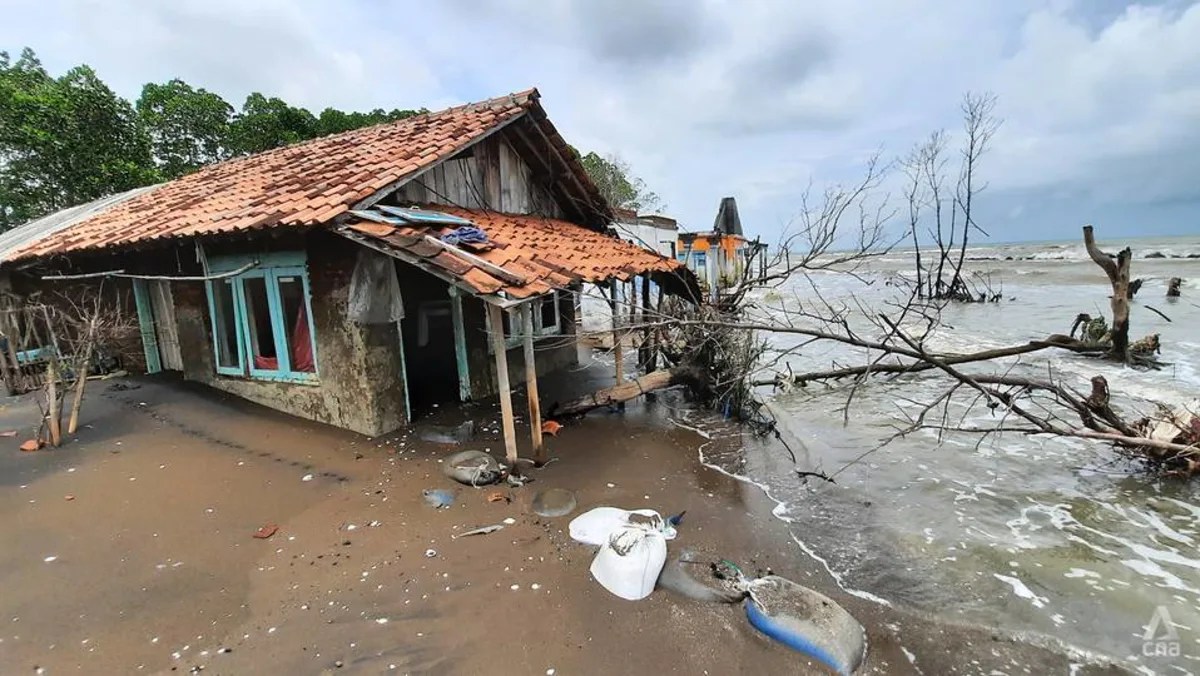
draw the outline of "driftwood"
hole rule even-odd
[[[556,404],[551,408],[550,417],[565,417],[585,414],[594,409],[623,403],[650,392],[678,385],[697,385],[703,381],[703,376],[696,368],[689,365],[676,367],[652,372],[635,379],[629,380],[562,404]]]

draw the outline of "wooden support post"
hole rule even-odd
[[[629,322],[628,326],[632,328],[638,325],[637,315],[638,307],[638,303],[636,279],[631,279],[627,284],[627,299],[629,303]],[[641,364],[637,364],[634,369],[635,377],[638,372],[638,367]],[[633,335],[632,329],[630,335]]]
[[[641,321],[643,328],[641,332],[641,340],[639,348],[639,369],[647,374],[651,369],[649,368],[650,356],[652,330],[646,327],[652,320],[650,296],[650,278],[648,273],[641,277]]]
[[[504,325],[501,307],[488,303],[487,307],[497,375],[497,387],[500,400],[506,453],[506,458],[512,474],[518,475],[516,435],[507,360],[507,351],[504,330]]]
[[[521,305],[521,312],[524,336],[523,340],[526,383],[534,460],[537,465],[545,464],[545,452],[542,428],[542,422],[538,389],[534,344],[533,302]]]
[[[453,326],[456,362],[459,384],[459,391],[460,401],[465,402],[470,401],[472,397],[466,336],[462,306],[462,297],[457,287],[449,286],[449,292],[451,299],[451,310]]]
[[[619,282],[613,279],[610,286],[610,297],[609,301],[611,312],[613,343],[613,349],[615,365],[615,377],[618,384],[624,381],[624,359],[622,341],[619,329],[621,321],[621,314],[618,306]]]

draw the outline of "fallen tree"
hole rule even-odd
[[[900,420],[896,438],[923,428],[989,435],[1010,432],[1077,438],[1106,443],[1158,474],[1191,477],[1200,465],[1200,424],[1191,413],[1173,411],[1151,401],[1156,413],[1135,419],[1110,403],[1109,384],[1102,376],[1092,379],[1092,394],[1085,395],[1047,366],[1045,377],[1012,372],[1024,361],[1052,349],[1084,364],[1093,359],[1157,368],[1158,335],[1129,342],[1130,249],[1113,256],[1098,250],[1090,225],[1083,230],[1085,248],[1110,281],[1112,322],[1080,314],[1068,335],[1055,334],[1008,346],[957,354],[932,348],[942,328],[942,312],[964,289],[965,232],[975,227],[967,205],[976,183],[971,159],[955,192],[949,225],[932,265],[926,260],[917,263],[917,284],[889,284],[872,307],[853,294],[836,300],[825,299],[813,273],[842,272],[869,286],[880,280],[866,269],[866,263],[892,249],[885,227],[894,214],[876,194],[886,168],[873,156],[860,182],[827,188],[819,200],[805,192],[797,221],[763,266],[750,258],[716,298],[694,298],[692,303],[670,299],[636,313],[613,308],[632,320],[621,328],[627,336],[654,336],[643,363],[665,362],[668,367],[556,408],[559,415],[586,411],[626,401],[654,389],[681,384],[691,386],[697,399],[726,416],[743,420],[759,433],[781,435],[765,399],[770,393],[816,382],[849,381],[841,411],[845,425],[856,415],[855,399],[859,390],[881,377],[897,383],[916,377],[948,379],[951,385],[931,402],[913,402],[923,411],[912,419]],[[814,346],[837,344],[838,361],[828,370],[794,373],[789,358]],[[910,197],[910,236],[914,236],[924,208],[937,209],[940,197]],[[930,191],[941,191],[936,153],[921,170]],[[830,478],[816,468],[796,468],[799,474]],[[953,421],[987,420],[976,427]],[[765,255],[754,246],[752,256]]]
[[[705,386],[706,375],[703,369],[689,364],[652,372],[564,403],[553,405],[547,415],[551,418],[559,418],[583,415],[595,409],[617,405],[654,391],[685,384],[694,391],[701,391]]]

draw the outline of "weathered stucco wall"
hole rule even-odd
[[[336,236],[317,231],[306,238],[318,380],[312,384],[271,382],[216,374],[213,362],[212,331],[204,283],[174,283],[176,311],[181,347],[185,360],[185,377],[292,414],[373,436],[389,432],[404,425],[404,395],[400,369],[397,331],[394,325],[357,325],[348,319],[346,310],[350,280],[357,254],[357,246]]]

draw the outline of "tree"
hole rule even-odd
[[[80,65],[56,80],[48,75],[32,50],[26,49],[16,63],[11,63],[7,55],[0,56],[0,224],[9,227],[56,210],[154,182],[158,177],[151,156],[150,142],[131,105],[107,87],[90,67]]]
[[[16,62],[12,62],[7,52],[0,52],[0,228],[7,229],[43,212],[52,187],[32,179],[37,158],[38,149],[46,145],[44,112],[39,104],[45,92],[53,87],[54,82],[31,49],[25,48]]]
[[[163,84],[148,83],[144,86],[136,108],[142,123],[151,138],[155,160],[165,179],[174,179],[206,165],[228,157],[230,130],[234,109],[218,95],[201,88],[197,90],[178,78]]]
[[[596,185],[607,202],[612,207],[629,209],[639,212],[650,211],[664,207],[657,194],[649,190],[644,181],[633,174],[630,165],[617,155],[600,156],[593,151],[581,157],[581,161],[589,176]]]
[[[367,113],[355,112],[348,113],[334,108],[325,108],[318,117],[316,123],[316,136],[322,136],[339,133],[373,125],[405,119],[423,113],[427,113],[428,109],[412,110],[406,110],[394,109],[388,112],[381,109],[375,109]]]
[[[268,98],[256,92],[248,96],[239,115],[233,120],[230,136],[230,147],[234,155],[252,154],[314,138],[318,128],[317,119],[307,109],[294,107],[275,97]]]
[[[946,170],[950,160],[945,156],[949,138],[943,130],[935,132],[925,141],[916,145],[899,163],[907,178],[906,195],[909,206],[909,230],[915,249],[916,290],[919,297],[934,300],[978,301],[999,299],[1000,295],[976,290],[962,274],[971,232],[986,233],[975,220],[973,210],[975,198],[986,186],[978,180],[979,163],[1000,123],[994,114],[996,98],[993,94],[966,93],[960,107],[963,115],[963,138],[957,175],[951,184]],[[921,238],[926,233],[936,247],[929,257],[923,257]]]

